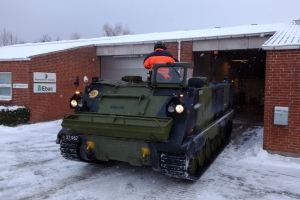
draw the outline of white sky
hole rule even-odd
[[[181,30],[188,30],[256,24],[264,24],[288,22],[300,18],[299,10],[300,4],[300,0],[217,0],[213,1],[207,0],[174,0],[170,1],[166,0],[103,0],[89,0],[85,1],[81,0],[28,0],[24,1],[16,0],[0,0],[0,32],[4,29],[13,33],[26,42],[31,42],[40,38],[44,34],[48,34],[54,41],[58,36],[62,39],[70,39],[72,33],[77,32],[84,38],[88,38],[99,37],[103,35],[102,29],[102,25],[106,23],[113,25],[119,22],[129,27],[135,34],[172,31]]]
[[[0,199],[47,199],[51,200],[64,199],[74,200],[91,199],[111,200],[154,199],[195,200],[199,199],[216,200],[248,199],[255,200],[292,200],[300,198],[300,158],[283,157],[269,154],[262,149],[263,127],[259,126],[253,126],[246,130],[242,125],[236,129],[245,129],[244,133],[233,139],[202,177],[196,182],[183,181],[165,176],[162,172],[153,171],[150,167],[138,167],[119,162],[113,162],[103,165],[96,165],[66,160],[61,157],[59,147],[55,142],[57,134],[61,128],[61,119],[56,121],[11,127],[0,126],[0,159]]]

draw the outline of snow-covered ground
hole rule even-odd
[[[66,199],[70,200],[83,199],[102,199],[106,200],[123,199],[210,199],[218,200],[223,199],[300,199],[300,159],[268,154],[262,148],[263,126],[252,126],[241,135],[234,138],[229,145],[201,178],[196,182],[185,181],[164,176],[161,172],[154,171],[149,167],[139,167],[131,166],[127,163],[113,162],[103,165],[81,163],[62,159],[59,150],[59,145],[55,144],[56,135],[61,128],[61,120],[56,121],[11,127],[0,126],[0,199]]]

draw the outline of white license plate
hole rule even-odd
[[[73,135],[66,135],[66,140],[71,141],[79,141],[79,136]]]

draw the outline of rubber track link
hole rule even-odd
[[[198,166],[197,170],[195,174],[190,174],[189,172],[188,159],[186,155],[181,155],[166,153],[162,153],[160,157],[161,166],[162,170],[165,174],[165,175],[176,178],[189,180],[196,181],[202,176],[215,160],[218,156],[224,149],[227,145],[221,145],[223,146],[214,153],[208,161],[207,159],[205,163],[202,167]]]
[[[187,171],[187,168],[186,163],[187,163],[185,155],[178,155],[172,154],[162,153],[160,157],[161,161],[161,166],[162,170],[165,174],[169,176],[183,179],[187,179],[187,178],[189,175]]]
[[[60,149],[62,157],[63,157],[68,160],[78,161],[83,162],[90,162],[83,159],[82,158],[80,152],[80,143],[73,143],[65,141],[61,141],[60,145]]]
[[[232,127],[232,122],[231,122],[227,125],[226,132],[226,136],[225,140],[221,146],[217,149],[215,153],[211,155],[210,159],[206,160],[203,166],[198,166],[196,171],[194,174],[190,174],[189,169],[189,163],[188,159],[186,155],[182,155],[166,153],[161,153],[160,158],[160,165],[163,172],[168,176],[183,179],[197,181],[206,171],[216,159],[224,149],[229,143],[230,135],[231,137]]]

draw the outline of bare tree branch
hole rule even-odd
[[[123,35],[130,35],[135,34],[126,26],[124,30],[123,31]]]
[[[7,31],[5,30],[7,29],[3,29],[0,34],[0,46],[5,46],[17,44],[22,43],[24,43],[24,41],[21,41],[17,35],[14,36],[11,32]]]
[[[117,23],[116,25],[115,23],[114,34],[116,36],[121,35],[122,31],[123,31],[123,27],[121,23]]]
[[[112,30],[113,30],[111,26],[107,23],[105,25],[104,23],[102,30],[104,31],[104,35],[107,36],[112,36],[113,34]]]
[[[113,27],[107,23],[103,25],[102,29],[104,33],[103,35],[106,36],[113,36],[126,35],[133,34],[132,30],[131,32],[130,30],[127,26],[125,27],[120,23],[115,24],[115,26]]]
[[[39,40],[39,42],[51,42],[52,41],[51,38],[48,34],[44,34]]]
[[[81,38],[81,35],[79,33],[75,32],[71,34],[71,38],[69,39],[73,40],[76,40]]]

